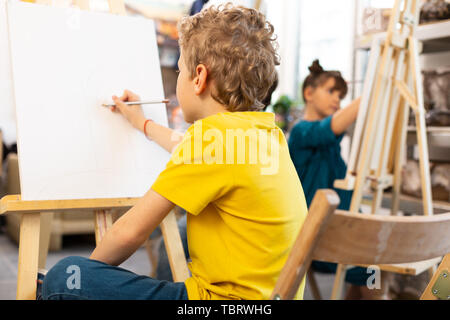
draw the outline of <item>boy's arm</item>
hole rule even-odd
[[[338,136],[345,132],[352,123],[356,121],[357,116],[361,99],[362,98],[357,98],[351,102],[348,106],[338,111],[333,115],[331,123],[331,128],[334,133]]]
[[[134,93],[128,90],[125,90],[123,95],[119,98],[113,95],[113,100],[116,105],[117,106],[110,109],[114,112],[120,112],[131,124],[135,128],[144,133],[144,124],[146,128],[147,137],[156,142],[170,153],[172,152],[182,139],[183,135],[169,128],[160,125],[152,121],[147,122],[142,110],[142,107],[138,105],[129,106],[122,103],[126,101],[128,102],[139,101],[140,97]]]
[[[174,204],[153,190],[151,188],[134,206],[116,221],[92,253],[90,259],[98,260],[111,265],[117,266],[126,260],[138,249],[173,208]]]
[[[152,121],[146,122],[146,129],[147,137],[154,141],[170,153],[172,153],[173,149],[182,141],[183,135],[179,133],[174,130],[160,125]],[[142,125],[142,132],[144,131],[143,126],[144,128],[145,120],[144,118],[144,122]]]

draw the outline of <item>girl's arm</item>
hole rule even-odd
[[[345,132],[352,123],[356,121],[357,116],[361,99],[360,97],[351,102],[348,106],[338,111],[333,115],[331,123],[331,128],[334,133],[338,136]]]
[[[139,248],[173,208],[174,204],[151,189],[132,207],[132,208],[119,218],[107,232],[102,240],[92,253],[90,259],[98,260],[111,265],[117,266],[126,260]]]
[[[156,142],[170,153],[171,153],[182,139],[183,135],[169,128],[160,125],[151,121],[147,122],[140,105],[127,106],[123,102],[129,101],[127,102],[139,101],[140,97],[134,93],[128,90],[125,90],[123,95],[119,98],[113,95],[113,100],[116,105],[117,106],[110,109],[114,112],[119,112],[137,129],[142,132],[144,132],[144,126],[146,123],[146,129],[147,137]]]

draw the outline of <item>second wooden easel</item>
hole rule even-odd
[[[29,201],[22,201],[20,195],[7,195],[1,199],[0,214],[11,213],[21,213],[18,266],[17,291],[16,298],[22,300],[34,300],[36,295],[36,284],[38,267],[44,268],[48,247],[48,239],[50,235],[51,216],[49,212],[59,213],[63,211],[80,210],[93,210],[95,214],[95,234],[96,242],[99,243],[113,222],[112,215],[112,210],[127,209],[131,207],[136,203],[137,199],[131,198],[105,199]],[[189,273],[174,213],[173,211],[160,223],[168,255],[174,282],[182,282],[189,277]],[[124,15],[126,12],[123,0],[108,0],[110,13]],[[83,10],[89,10],[89,0],[74,0],[74,4]],[[52,0],[36,0],[40,4],[51,4]]]
[[[335,188],[353,190],[350,212],[358,215],[364,193],[369,187],[373,194],[371,211],[373,215],[379,213],[384,190],[389,187],[393,187],[393,196],[391,214],[396,215],[398,211],[401,182],[401,173],[405,154],[407,129],[410,107],[414,113],[417,133],[422,185],[422,197],[424,214],[433,215],[427,140],[419,59],[419,44],[415,36],[419,18],[420,9],[418,0],[396,0],[392,10],[388,30],[385,37],[375,37],[371,49],[371,55],[367,71],[360,109],[355,130],[346,178],[335,182]],[[338,299],[341,295],[346,269],[345,265],[338,265],[332,296],[332,299]],[[381,270],[397,270],[391,266],[379,266]],[[436,258],[425,263],[429,267],[435,266]]]

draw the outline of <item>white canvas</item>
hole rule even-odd
[[[6,0],[0,0],[0,129],[2,130],[3,142],[8,146],[16,142],[16,126],[15,113],[13,101],[11,65],[8,39],[6,13]]]
[[[139,94],[142,99],[163,99],[164,95],[156,39],[154,23],[145,19],[81,11],[74,8],[58,8],[27,3],[7,2],[17,123],[19,160],[22,200],[44,200],[140,197],[149,189],[171,156],[155,143],[148,140],[119,114],[114,113],[100,104],[115,94],[119,96],[127,88]],[[145,115],[160,124],[167,126],[167,116],[164,104],[143,106]]]

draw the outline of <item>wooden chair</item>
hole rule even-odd
[[[435,300],[439,299],[446,300],[450,300],[450,254],[447,254],[439,266],[433,277],[424,291],[421,297],[421,300]]]
[[[447,278],[450,278],[448,271],[450,267],[450,213],[440,214],[432,216],[387,216],[356,214],[338,210],[334,212],[340,202],[334,190],[319,190],[314,197],[309,213],[293,247],[272,294],[272,299],[293,299],[313,259],[351,265],[366,265],[377,266],[387,264],[393,264],[408,263],[426,260],[447,255],[441,264],[421,298],[426,299],[437,298],[434,294],[430,293],[437,279],[447,271]]]

